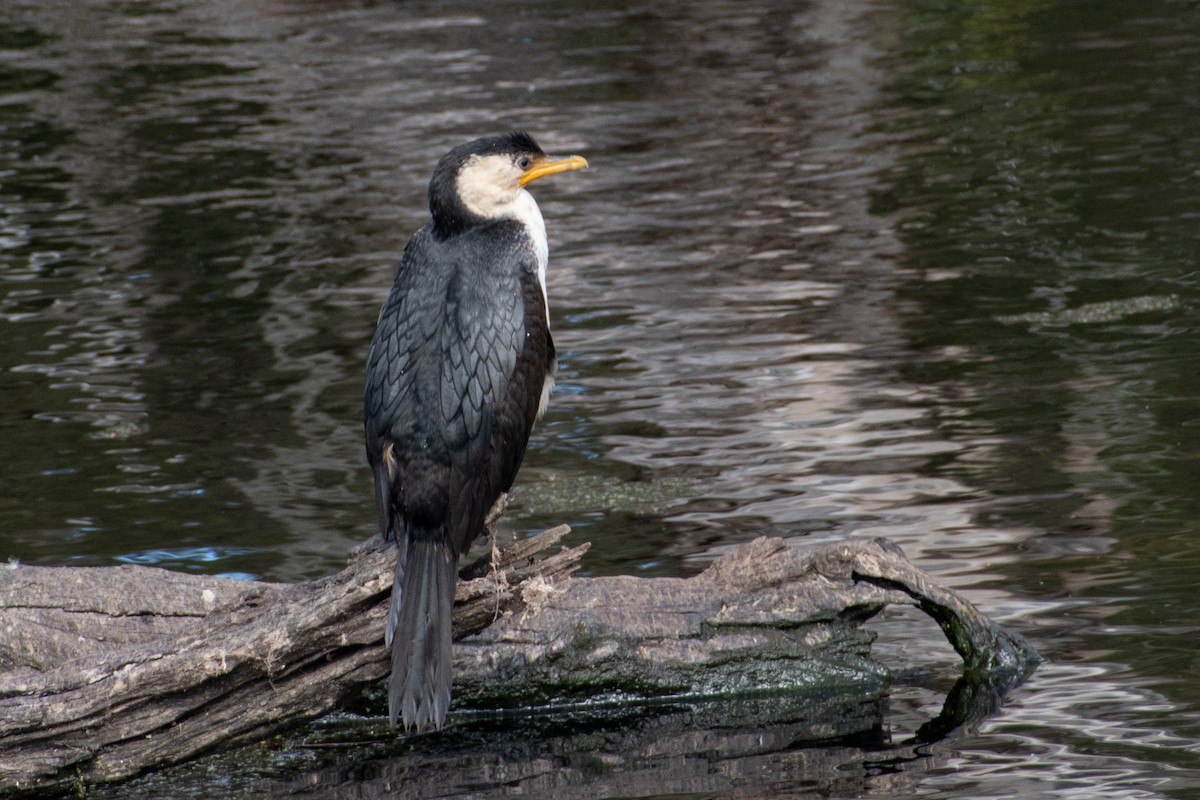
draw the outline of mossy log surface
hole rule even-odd
[[[376,541],[356,550],[345,570],[322,580],[292,585],[239,581],[141,567],[77,568],[10,566],[0,572],[0,788],[114,780],[271,735],[341,707],[387,674],[390,662],[382,642],[395,551]],[[803,549],[764,537],[736,549],[693,578],[570,577],[587,545],[548,552],[568,531],[561,525],[464,569],[455,605],[455,701],[460,707],[507,708],[618,698],[694,697],[801,688],[881,694],[890,680],[887,669],[869,658],[873,636],[859,625],[889,604],[916,605],[937,620],[971,673],[1024,671],[1038,656],[1020,636],[1006,631],[908,562],[900,550],[884,540],[853,540],[817,549]]]

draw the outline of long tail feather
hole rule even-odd
[[[449,705],[451,692],[452,636],[451,616],[457,577],[457,556],[450,545],[439,536],[423,536],[410,530],[399,544],[392,598],[385,639],[392,652],[392,671],[389,686],[389,714],[392,725],[402,716],[405,729],[415,728],[418,732],[443,726]]]

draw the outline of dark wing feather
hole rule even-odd
[[[418,490],[424,486],[426,496],[437,482],[445,483],[444,468],[438,474],[437,463],[446,461],[443,453],[422,452],[422,441],[431,439],[427,407],[428,381],[423,363],[437,357],[437,340],[441,325],[444,280],[430,256],[437,249],[427,226],[416,233],[406,248],[392,288],[380,312],[377,329],[368,355],[364,393],[364,422],[366,453],[373,472],[381,534],[390,539],[397,531],[397,515],[405,515],[416,495],[404,489]],[[405,474],[422,476],[420,483],[404,480]]]

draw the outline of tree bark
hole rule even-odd
[[[395,550],[376,541],[354,551],[346,570],[325,579],[294,585],[239,581],[141,567],[63,568],[12,566],[0,572],[0,788],[116,779],[258,739],[337,709],[386,675],[391,662],[382,643]],[[957,594],[937,585],[885,540],[856,540],[809,551],[766,537],[744,545],[690,579],[570,578],[588,545],[545,553],[569,531],[561,525],[464,569],[454,612],[456,705],[479,709],[717,695],[807,687],[882,695],[891,676],[869,656],[873,635],[859,625],[889,604],[917,605],[937,620],[971,673],[1024,672],[1038,657],[1028,643],[991,622]]]

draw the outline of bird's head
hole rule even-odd
[[[443,233],[450,234],[477,224],[500,219],[519,217],[525,186],[532,181],[545,176],[587,167],[587,161],[578,155],[561,158],[549,157],[527,133],[515,132],[505,135],[478,139],[456,147],[440,159],[429,186],[429,203],[435,224]]]

